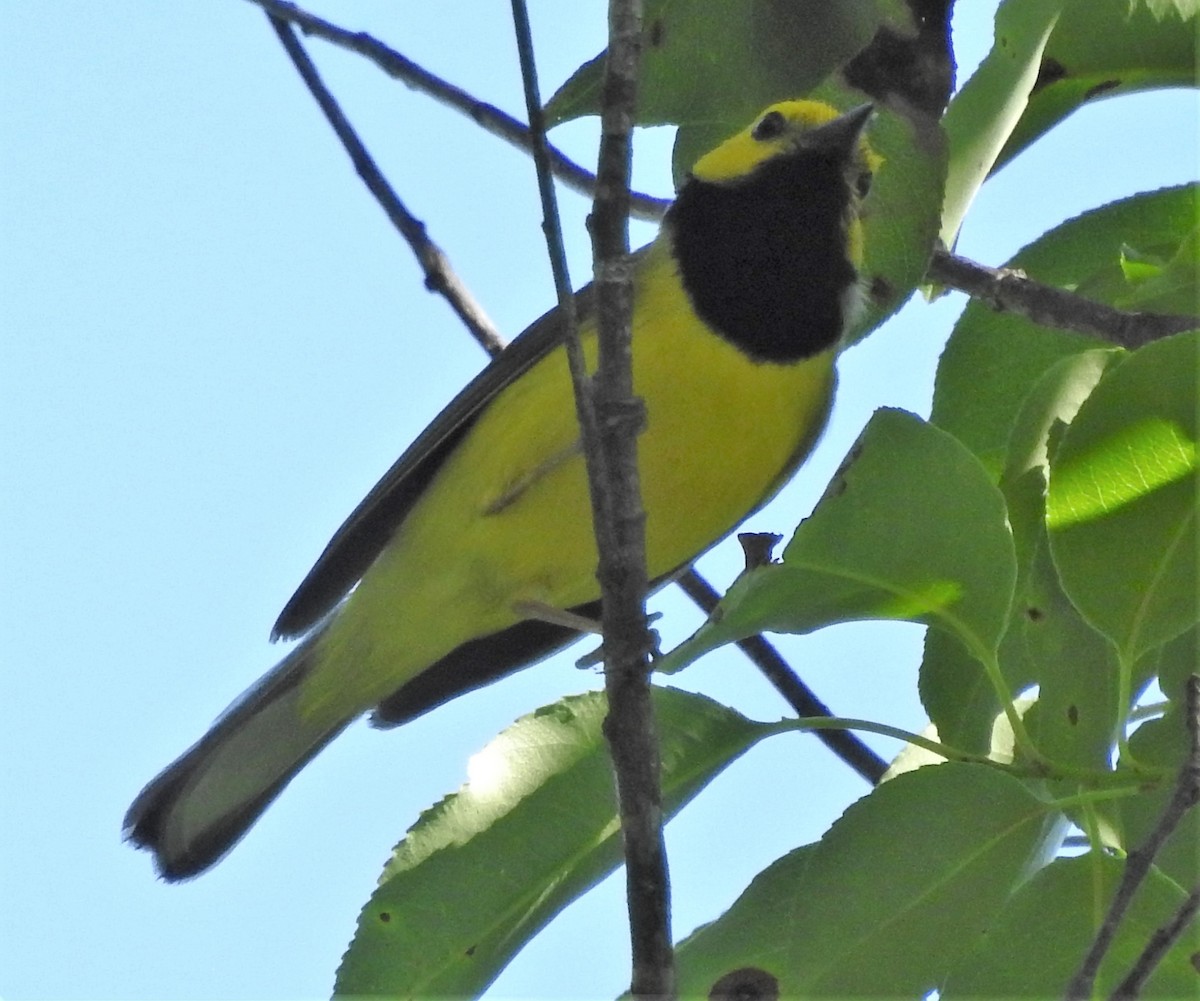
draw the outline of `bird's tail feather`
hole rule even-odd
[[[220,859],[242,836],[293,777],[317,753],[351,721],[306,720],[299,710],[301,682],[309,672],[320,632],[319,628],[285,657],[278,666],[235,702],[199,742],[153,780],[134,801],[124,820],[125,835],[134,845],[153,851],[160,874],[170,882],[195,876]]]

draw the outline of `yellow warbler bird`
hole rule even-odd
[[[130,841],[153,851],[160,873],[170,881],[194,876],[214,863],[238,840],[299,770],[351,721],[371,709],[380,725],[401,723],[463,692],[534,662],[578,635],[570,627],[535,616],[538,609],[574,610],[594,617],[598,604],[597,557],[560,315],[556,308],[537,321],[459,394],[406,451],[341,527],[284,609],[274,628],[275,637],[303,637],[300,643],[221,717],[203,738],[142,791],[125,818]],[[633,376],[648,419],[638,445],[649,576],[660,583],[685,567],[772,496],[808,454],[825,423],[833,395],[836,348],[861,299],[859,205],[869,185],[873,156],[862,136],[870,105],[842,115],[820,102],[789,100],[766,109],[752,124],[697,161],[668,211],[658,237],[634,256]],[[592,292],[586,287],[576,298],[585,355],[595,364],[596,332]]]

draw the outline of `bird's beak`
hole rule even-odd
[[[866,103],[804,134],[802,142],[803,146],[810,148],[826,149],[832,152],[848,155],[853,151],[874,111],[874,104]]]

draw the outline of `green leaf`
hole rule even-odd
[[[736,970],[756,970],[777,981],[779,995],[790,997],[919,997],[938,984],[957,955],[973,943],[1042,848],[1049,818],[1047,807],[1012,778],[986,766],[947,763],[901,774],[850,807],[818,843],[787,855],[759,875],[727,913],[680,944],[677,954],[679,994],[686,997],[707,997],[713,985]]]
[[[1162,18],[1173,12],[1183,19],[1194,19],[1200,11],[1200,2],[1196,0],[1134,0],[1135,3],[1139,2],[1145,5],[1155,17]]]
[[[1069,425],[1106,371],[1126,357],[1126,352],[1119,348],[1099,348],[1068,355],[1050,367],[1037,381],[1024,400],[1009,435],[1004,482],[1013,482],[1027,471],[1036,469],[1048,476],[1050,441],[1053,434],[1062,427]],[[1040,504],[1034,512],[1038,529],[1044,517],[1044,509]]]
[[[1060,998],[1093,939],[1120,877],[1123,863],[1105,854],[1093,854],[1056,861],[1041,870],[1005,904],[996,922],[974,950],[963,956],[939,995],[946,1001],[967,998]],[[1186,895],[1158,871],[1153,869],[1134,899],[1099,970],[1093,997],[1107,997],[1129,970],[1155,930],[1168,920]],[[1188,957],[1200,944],[1200,926],[1195,926],[1171,948],[1139,996],[1148,999],[1195,997],[1196,972]]]
[[[1182,705],[1184,698],[1184,683],[1191,674],[1200,672],[1200,627],[1194,627],[1167,643],[1161,650],[1157,666],[1160,687],[1167,698]]]
[[[1108,813],[1112,820],[1116,844],[1128,851],[1143,844],[1158,824],[1164,810],[1174,791],[1176,773],[1185,760],[1189,745],[1183,704],[1172,703],[1164,717],[1145,722],[1134,731],[1129,740],[1129,753],[1139,765],[1163,768],[1169,777],[1137,795],[1114,800]],[[1184,888],[1200,884],[1200,811],[1194,808],[1187,812],[1155,857],[1155,865]]]
[[[1036,683],[1040,695],[1024,719],[1041,752],[1055,762],[1079,767],[1107,769],[1112,745],[1123,716],[1119,705],[1120,671],[1114,646],[1083,619],[1064,593],[1050,557],[1045,524],[1045,491],[1053,442],[1070,423],[1105,372],[1127,355],[1119,349],[1099,349],[1068,356],[1051,367],[1028,393],[1010,434],[1005,472],[1001,484],[1006,497],[1018,555],[1017,594],[1005,643],[1001,649],[1001,670],[1015,688]]]
[[[875,414],[811,517],[799,526],[779,563],[753,569],[738,579],[708,623],[664,660],[663,670],[675,670],[718,645],[763,631],[805,633],[833,623],[865,619],[900,619],[921,622],[952,633],[977,656],[989,657],[1001,637],[1011,598],[1015,572],[1013,548],[1002,497],[975,459],[951,437],[906,412],[884,409]]]
[[[1161,313],[1194,314],[1200,312],[1200,227],[1198,224],[1180,243],[1173,257],[1150,273],[1130,278],[1127,265],[1123,267],[1130,287],[1114,304],[1129,311],[1153,311]]]
[[[1179,0],[1178,7],[1159,1],[1131,6],[1129,0],[1074,0],[1065,7],[1046,44],[1028,105],[1001,152],[992,171],[998,170],[1047,131],[1088,102],[1156,88],[1196,86],[1196,28],[1183,20],[1196,16],[1195,0]],[[1119,136],[1113,136],[1113,154],[1119,156],[1123,149]]]
[[[846,339],[847,345],[858,341],[901,307],[924,277],[939,228],[946,170],[946,141],[938,122],[919,113],[902,114],[880,105],[869,127],[869,141],[883,161],[876,173],[868,196],[863,205],[862,219],[864,258],[859,269],[867,292],[866,307]],[[835,100],[832,84],[813,93],[817,99]],[[848,107],[846,96],[839,99]]]
[[[467,996],[482,991],[526,941],[566,905],[618,866],[622,856],[611,771],[601,725],[608,706],[602,692],[566,698],[516,722],[470,761],[468,784],[425,813],[397,848],[359,919],[357,931],[337,974],[336,995]],[[727,764],[779,727],[753,722],[706,698],[669,688],[655,688],[655,704],[661,744],[664,811],[672,816]]]
[[[1024,113],[1038,77],[1043,52],[1060,14],[1070,0],[1005,0],[996,13],[994,45],[979,67],[952,100],[943,121],[949,142],[950,155],[941,233],[945,245],[953,246],[966,212]]]
[[[970,654],[957,639],[945,632],[930,629],[926,634],[919,678],[919,695],[928,717],[936,728],[939,741],[963,751],[979,754],[986,754],[990,748],[993,726],[1001,708],[997,692],[981,662]]]
[[[1196,569],[1198,496],[1197,423],[1197,362],[1200,340],[1196,333],[1185,333],[1153,343],[1131,355],[1102,379],[1066,432],[1052,461],[1047,500],[1047,518],[1051,548],[1065,591],[1087,619],[1114,642],[1128,661],[1178,635],[1197,621]]]
[[[1029,665],[1034,672],[1039,689],[1038,699],[1024,718],[1040,752],[1057,763],[1099,770],[1108,770],[1113,745],[1127,708],[1120,705],[1120,665],[1112,644],[1084,620],[1062,590],[1044,538],[1028,573],[1021,593],[1024,605],[1019,623]]]
[[[968,446],[997,477],[1003,468],[1014,422],[1032,385],[1060,359],[1105,345],[1093,338],[1040,327],[1012,313],[998,313],[983,303],[971,302],[955,327],[938,368],[931,420]],[[1172,259],[1196,227],[1196,185],[1185,185],[1120,200],[1064,223],[1019,252],[1005,267],[1021,270],[1040,282],[1066,288],[1111,305],[1131,290],[1119,265],[1125,247],[1130,244]]]
[[[898,0],[847,0],[833,5],[824,0],[746,0],[733,6],[723,0],[690,0],[686,5],[668,0],[646,0],[643,18],[643,53],[635,124],[674,124],[711,126],[702,152],[739,129],[766,105],[805,93],[867,45],[883,22],[912,31],[911,15]],[[552,97],[546,107],[547,125],[555,125],[584,115],[599,114],[603,53],[582,66]]]

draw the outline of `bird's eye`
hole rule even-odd
[[[752,136],[756,141],[768,141],[779,136],[784,132],[786,125],[786,119],[780,111],[771,111],[764,115],[762,119],[753,127]]]
[[[855,191],[860,199],[865,198],[870,191],[873,178],[871,171],[867,170],[863,170],[855,179],[854,183]]]

